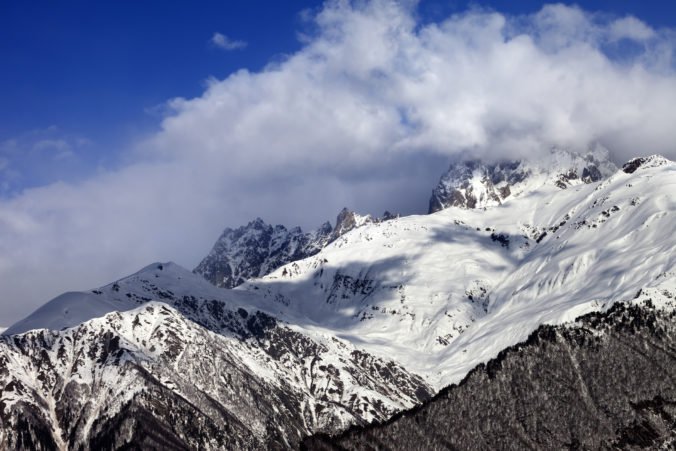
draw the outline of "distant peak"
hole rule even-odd
[[[523,192],[546,183],[550,183],[562,189],[574,184],[597,182],[613,174],[617,169],[611,161],[607,150],[601,147],[597,147],[584,154],[572,152],[561,149],[553,149],[545,156],[537,160],[505,160],[494,162],[484,162],[477,159],[463,160],[453,163],[441,178],[430,199],[429,214],[450,207],[457,207],[471,209],[500,205],[503,201],[519,192]]]
[[[665,165],[671,162],[670,160],[660,155],[655,154],[647,157],[640,157],[634,158],[626,162],[622,167],[622,171],[628,174],[634,173],[637,169],[641,168],[656,167]]]
[[[333,228],[332,224],[328,221],[325,221],[317,230],[317,232],[323,234],[327,234],[332,232]]]
[[[395,214],[390,212],[391,211],[386,210],[381,217],[381,218],[378,219],[381,221],[388,221],[390,220],[399,218],[400,216],[399,214]]]
[[[171,261],[166,262],[155,262],[143,268],[134,275],[145,273],[161,271],[168,272],[183,272],[190,273],[190,271],[175,263]]]
[[[228,228],[223,232],[208,254],[198,265],[193,272],[200,275],[213,284],[220,287],[231,288],[238,286],[246,280],[263,276],[287,263],[314,255],[329,244],[351,230],[366,224],[380,222],[398,217],[386,211],[384,218],[374,219],[369,215],[360,215],[345,207],[337,215],[335,228],[328,220],[314,231],[304,232],[299,226],[288,229],[283,225],[272,226],[265,223],[261,218],[257,218],[246,225],[233,230]]]
[[[339,213],[336,220],[336,224],[333,230],[332,239],[334,240],[348,232],[365,224],[376,222],[370,215],[360,215],[344,207]]]
[[[264,220],[259,217],[256,218],[250,222],[249,221],[248,227],[252,228],[258,228],[267,226],[267,224]]]
[[[140,273],[150,271],[159,270],[157,269],[162,270],[166,267],[167,269],[170,265],[174,265],[174,263],[172,262],[155,262],[146,266],[137,272]]]
[[[344,207],[338,214],[336,220],[336,224],[333,233],[334,237],[338,237],[349,231],[356,227],[356,216],[354,212]]]

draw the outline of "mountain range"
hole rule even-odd
[[[407,448],[414,443],[434,448],[556,447],[566,445],[587,447],[673,443],[676,395],[666,382],[675,380],[673,321],[676,287],[674,220],[676,209],[676,164],[660,156],[636,158],[617,169],[602,150],[581,154],[555,150],[545,160],[484,163],[476,160],[454,162],[433,191],[427,215],[369,217],[343,209],[333,227],[329,222],[310,232],[265,224],[260,218],[239,229],[225,229],[207,257],[192,272],[172,263],[154,263],[135,274],[92,291],[64,293],[5,331],[0,339],[0,447],[12,449],[223,449],[361,447]],[[468,424],[424,441],[408,442],[400,437],[418,437],[457,421],[460,414]],[[589,418],[606,428],[595,440],[574,419]],[[616,374],[623,365],[638,366],[644,368],[633,378]],[[587,418],[565,405],[588,401]],[[634,352],[617,353],[619,348],[646,349],[647,361]],[[580,366],[592,357],[602,363],[593,368]],[[553,380],[568,394],[558,399]],[[542,416],[550,404],[560,415]],[[610,382],[590,389],[599,376]],[[491,400],[502,407],[491,415]],[[481,443],[471,439],[493,433]]]

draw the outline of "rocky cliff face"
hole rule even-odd
[[[616,171],[615,165],[609,161],[608,152],[601,150],[596,150],[583,155],[558,150],[551,153],[548,157],[537,163],[526,161],[506,161],[490,164],[475,160],[462,161],[452,164],[448,171],[442,176],[429,201],[429,214],[450,207],[470,209],[499,205],[507,199],[538,187],[546,183],[552,184],[562,189],[575,184],[597,182],[609,176]]]
[[[418,403],[432,395],[427,383],[395,363],[372,356],[335,337],[302,333],[255,309],[239,307],[225,300],[182,294],[167,281],[174,280],[184,284],[198,283],[188,290],[200,294],[198,277],[164,263],[97,291],[86,302],[138,306],[132,310],[116,311],[62,331],[36,330],[0,338],[0,449],[118,449],[122,448],[191,449],[225,449],[295,448],[301,438],[316,431],[337,432],[351,425],[387,419],[402,408]],[[65,305],[59,298],[59,309]]]
[[[382,218],[373,218],[369,215],[363,216],[344,208],[337,216],[335,228],[328,221],[312,232],[303,232],[300,227],[289,229],[282,225],[270,226],[259,218],[242,227],[235,229],[227,228],[218,239],[211,251],[193,271],[200,274],[213,284],[223,288],[234,288],[249,279],[261,277],[288,263],[302,259],[316,254],[327,245],[346,233],[365,224],[381,222],[397,217],[386,211]]]
[[[526,342],[502,351],[497,358],[478,366],[459,384],[444,389],[431,401],[419,408],[402,413],[380,426],[357,427],[338,437],[321,436],[307,440],[304,445],[308,449],[375,449],[390,450],[435,449],[671,449],[676,445],[676,315],[674,310],[656,310],[649,301],[641,305],[617,304],[606,313],[592,313],[580,318],[571,326],[542,326],[531,335]]]

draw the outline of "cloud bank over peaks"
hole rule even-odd
[[[530,155],[556,146],[582,150],[597,142],[611,149],[621,161],[642,149],[669,154],[674,152],[670,115],[676,96],[673,31],[656,31],[634,17],[611,18],[563,5],[549,5],[530,17],[513,17],[478,9],[450,17],[442,23],[417,24],[413,10],[393,2],[375,1],[366,3],[332,2],[315,17],[315,29],[304,49],[261,73],[239,72],[221,81],[213,80],[202,97],[190,100],[176,99],[170,102],[175,114],[164,120],[162,132],[154,139],[157,150],[180,157],[189,148],[191,157],[224,158],[239,170],[260,172],[301,162],[304,168],[350,171],[359,166],[413,152],[453,155],[467,150],[485,156]],[[623,49],[629,53],[615,60],[608,56]],[[265,159],[249,158],[253,153]]]
[[[635,17],[612,17],[563,5],[548,5],[532,15],[515,17],[476,7],[438,23],[421,23],[413,2],[373,1],[331,1],[307,20],[302,49],[256,73],[242,69],[222,80],[210,79],[202,96],[191,99],[178,98],[168,101],[171,113],[162,120],[160,130],[126,153],[127,166],[113,170],[98,169],[82,182],[44,185],[0,201],[0,316],[10,323],[60,291],[97,286],[134,271],[151,261],[172,260],[191,268],[205,255],[224,226],[237,226],[259,216],[268,222],[315,227],[346,205],[359,212],[381,214],[385,209],[404,214],[425,212],[429,194],[450,160],[461,155],[491,159],[545,156],[552,147],[581,151],[601,146],[609,149],[618,163],[638,154],[660,153],[676,159],[676,127],[672,126],[676,91],[675,30],[652,28]],[[0,159],[0,171],[9,163]]]

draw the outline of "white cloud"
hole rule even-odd
[[[234,40],[218,32],[215,32],[210,40],[213,45],[220,48],[228,51],[233,50],[242,49],[247,46],[247,42],[239,40]]]
[[[88,288],[111,281],[154,260],[175,260],[187,266],[196,265],[223,227],[241,224],[256,216],[290,225],[315,226],[345,206],[380,214],[385,209],[407,213],[425,211],[430,191],[451,157],[466,153],[492,158],[537,155],[555,145],[580,150],[599,144],[610,149],[619,162],[637,154],[661,153],[676,159],[676,128],[672,126],[676,92],[676,76],[673,63],[674,32],[658,30],[633,53],[616,62],[603,51],[618,36],[616,20],[562,5],[547,6],[533,16],[515,17],[475,9],[434,24],[418,24],[413,7],[380,0],[369,2],[331,2],[315,17],[313,32],[306,32],[304,48],[259,72],[240,71],[222,80],[211,80],[201,97],[169,101],[170,114],[161,122],[161,130],[129,152],[130,165],[116,171],[102,171],[80,184],[53,184],[0,201],[0,300],[0,314],[13,320],[47,298],[67,289]],[[648,36],[624,26],[623,36]]]
[[[656,33],[653,29],[635,17],[630,16],[612,22],[609,29],[609,36],[611,40],[631,39],[637,41],[645,41],[654,37]]]
[[[33,143],[33,150],[37,152],[52,152],[51,160],[58,160],[75,157],[71,144],[66,139],[43,139]]]
[[[16,194],[25,188],[43,185],[59,180],[66,179],[71,175],[77,176],[83,166],[83,156],[94,143],[84,137],[67,133],[53,125],[46,128],[31,130],[20,135],[0,142],[0,160],[4,161],[4,168],[0,185],[0,203],[3,195]]]
[[[43,139],[38,141],[33,144],[33,149],[39,151],[47,150],[64,151],[70,151],[71,147],[69,143],[64,139]]]
[[[673,71],[666,74],[652,70],[647,51],[634,59],[632,64],[612,62],[601,50],[618,21],[607,21],[576,8],[562,5],[547,6],[533,16],[516,20],[493,12],[471,12],[449,18],[446,22],[417,28],[411,13],[389,2],[377,1],[352,8],[347,2],[333,3],[316,17],[320,33],[299,53],[261,73],[239,72],[220,82],[214,80],[201,98],[172,101],[175,114],[164,121],[163,130],[154,140],[159,152],[180,155],[186,147],[207,158],[223,158],[245,171],[273,169],[302,158],[303,165],[350,170],[359,165],[372,164],[383,156],[409,152],[434,152],[451,155],[464,150],[494,154],[529,153],[558,144],[582,148],[599,141],[614,148],[619,158],[629,157],[647,144],[657,152],[673,152],[669,120],[676,94]],[[264,155],[263,159],[250,158],[251,154]]]

